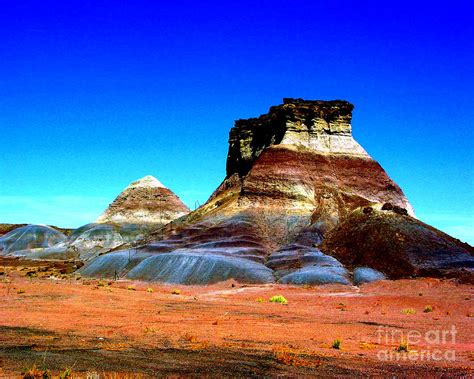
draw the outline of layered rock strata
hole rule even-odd
[[[115,266],[114,271],[130,278],[171,282],[202,284],[234,278],[244,282],[268,282],[277,281],[296,284],[351,283],[351,273],[337,259],[322,252],[318,246],[326,235],[356,208],[369,206],[380,207],[388,201],[413,216],[413,209],[401,190],[382,169],[352,137],[351,121],[353,105],[344,101],[309,101],[298,99],[284,99],[284,104],[270,108],[269,114],[246,120],[238,120],[230,132],[226,178],[205,204],[195,211],[155,232],[141,247],[104,255],[82,269],[85,274],[99,275]],[[369,271],[370,267],[364,267],[363,280],[384,277]]]
[[[167,188],[153,176],[146,176],[130,184],[130,185],[123,190],[96,221],[98,223],[140,224],[151,224],[164,225],[177,218],[189,213],[189,210],[173,192]]]

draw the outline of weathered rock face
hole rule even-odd
[[[112,203],[96,221],[98,223],[148,224],[154,224],[163,225],[190,212],[189,210],[176,195],[162,184],[155,178],[151,176],[145,176],[145,177],[130,184]]]
[[[369,266],[386,274],[389,278],[394,279],[417,276],[455,277],[474,282],[474,251],[471,247],[424,223],[400,212],[392,207],[382,207],[382,209],[370,208],[360,208],[354,211],[328,234],[320,247],[322,251],[336,258],[349,268],[360,266]]]
[[[345,101],[313,101],[285,98],[282,105],[271,107],[269,113],[256,118],[236,121],[235,127],[231,129],[229,140],[229,151],[227,159],[227,178],[237,173],[242,177],[248,173],[256,160],[265,149],[272,145],[294,145],[303,146],[322,153],[341,154],[346,155],[368,157],[367,153],[352,137],[351,124],[353,105]]]

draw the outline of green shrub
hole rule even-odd
[[[284,296],[280,295],[276,295],[272,297],[268,300],[271,302],[283,304],[287,304],[288,302],[286,298]]]
[[[337,349],[339,350],[342,342],[340,339],[335,339],[337,340],[334,340],[332,344],[332,348]]]

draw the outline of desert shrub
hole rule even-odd
[[[182,294],[180,293],[182,292],[178,289],[173,289],[171,293],[171,294],[176,295]]]
[[[337,339],[333,341],[332,346],[333,349],[337,349],[339,350],[341,346],[342,341],[339,339]]]
[[[259,298],[256,299],[257,302],[262,303],[265,301],[264,299],[259,297]]]
[[[194,343],[198,342],[198,337],[194,335],[189,333],[185,333],[183,337],[187,342]]]
[[[159,331],[153,326],[146,326],[144,330],[145,333],[156,333]]]
[[[37,368],[35,363],[31,368],[28,368],[22,371],[21,376],[24,379],[50,379],[53,377],[52,376],[49,370],[42,370]]]
[[[342,311],[346,311],[347,309],[347,308],[346,304],[342,303],[339,303],[337,306],[338,309]]]
[[[19,294],[24,294],[26,291],[23,289],[18,289],[17,292]]]
[[[130,285],[126,288],[131,291],[135,291],[136,289],[134,286]]]
[[[151,288],[147,288],[147,292],[149,293],[153,293],[155,291]]]
[[[271,302],[283,304],[287,304],[288,302],[286,298],[284,296],[280,295],[276,295],[272,297],[268,300]]]
[[[404,314],[410,315],[412,314],[416,314],[416,310],[415,310],[412,308],[405,308],[407,309],[403,309],[402,312]]]
[[[433,311],[433,307],[431,305],[427,305],[427,307],[426,305],[423,312],[425,313],[429,313]]]
[[[396,349],[397,352],[407,352],[409,351],[408,344],[406,341],[401,341],[399,345]]]
[[[60,373],[59,378],[60,379],[68,379],[72,377],[72,370],[70,368],[66,368],[63,372]]]

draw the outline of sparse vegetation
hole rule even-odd
[[[187,342],[194,343],[198,342],[198,340],[197,336],[194,335],[189,333],[185,333],[183,337]]]
[[[178,289],[173,289],[171,293],[171,294],[176,295],[182,294],[180,293],[182,292]]]
[[[149,293],[153,293],[155,291],[151,288],[147,288],[147,292]]]
[[[332,344],[332,348],[335,349],[339,350],[341,346],[342,341],[339,339],[335,339],[337,340],[334,340]]]
[[[404,314],[409,315],[416,314],[416,310],[415,310],[412,308],[405,308],[407,309],[403,309],[401,312]]]
[[[286,298],[284,296],[280,295],[276,295],[272,297],[268,300],[271,302],[283,304],[288,304],[288,302]]]
[[[405,341],[401,341],[399,345],[396,349],[397,352],[409,352],[409,350],[408,343]]]
[[[72,370],[70,368],[66,368],[63,372],[60,373],[59,378],[60,379],[68,379],[72,377]]]
[[[424,313],[428,313],[433,312],[433,307],[430,305],[426,305],[428,306],[425,306],[423,313],[424,311]]]
[[[346,311],[347,309],[347,308],[346,304],[342,303],[339,303],[337,306],[338,309],[342,311]]]
[[[146,328],[145,326],[144,332],[147,333],[156,333],[159,331],[153,326],[147,326]]]
[[[256,301],[259,303],[263,303],[265,300],[264,299],[259,297],[258,299],[257,297]]]
[[[136,289],[134,286],[130,285],[127,287],[127,290],[133,291],[137,290]]]
[[[42,370],[37,368],[35,363],[31,368],[28,368],[22,371],[21,375],[23,379],[51,379],[52,377],[51,372],[48,370]]]
[[[322,363],[320,361],[316,361],[316,362],[305,359],[292,352],[286,348],[280,348],[274,352],[275,360],[280,363],[285,365],[299,367],[311,367],[318,366]]]

